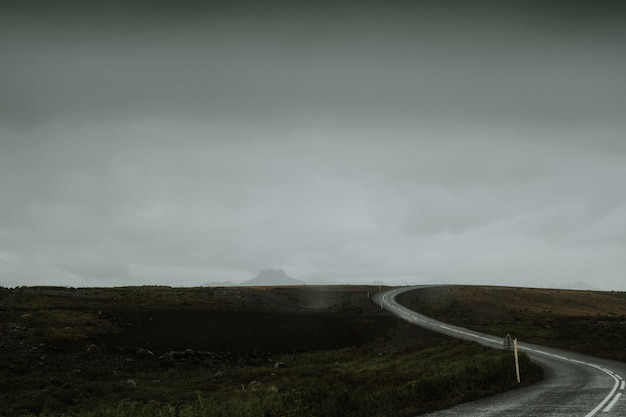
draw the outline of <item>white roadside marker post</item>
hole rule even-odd
[[[517,382],[519,383],[521,382],[520,377],[519,361],[518,354],[518,350],[517,339],[514,339],[514,350],[515,362],[516,370]]]

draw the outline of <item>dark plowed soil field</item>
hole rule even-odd
[[[156,309],[146,310],[116,309],[105,310],[106,315],[116,321],[124,322],[125,326],[122,331],[103,337],[100,342],[109,349],[131,349],[146,348],[159,355],[168,351],[189,349],[198,350],[246,352],[253,350],[277,353],[335,348],[361,345],[372,337],[380,336],[388,327],[393,325],[393,318],[382,319],[358,315],[302,312],[284,313],[236,311],[191,310],[170,308],[166,309]]]

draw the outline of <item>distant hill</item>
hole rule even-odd
[[[249,280],[243,282],[239,285],[246,286],[281,286],[304,285],[304,282],[290,277],[281,269],[272,270],[268,269],[262,271],[255,277]]]

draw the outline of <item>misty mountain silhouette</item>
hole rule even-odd
[[[281,269],[272,270],[268,269],[262,271],[255,277],[249,280],[243,282],[239,285],[246,286],[273,286],[296,285],[304,285],[304,282],[290,277]]]

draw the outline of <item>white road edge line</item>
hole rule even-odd
[[[592,410],[584,417],[592,417],[615,395],[612,401],[604,408],[603,412],[609,412],[622,395],[621,393],[615,394],[621,382],[621,389],[624,389],[624,380],[612,371],[595,364],[581,361],[535,349],[520,346],[520,350],[524,350],[551,357],[561,360],[581,364],[595,368],[605,373],[614,379],[615,383],[609,394]],[[399,317],[404,316],[405,320],[411,322],[412,317],[411,313],[413,311],[401,306],[400,310],[394,306],[390,305],[387,296],[391,294],[391,299],[395,302],[395,296],[401,292],[407,291],[410,289],[402,290],[392,292],[385,294],[381,297],[382,303],[390,310],[394,310]],[[495,341],[479,335],[457,329],[452,328],[446,325],[434,324],[437,327],[473,338],[482,340],[494,343]]]
[[[619,375],[608,369],[592,363],[580,361],[553,354],[539,350],[528,348],[523,349],[554,358],[595,368],[605,373],[613,378],[615,382],[614,386],[606,397],[591,411],[584,417],[593,417],[615,394],[620,384]],[[615,404],[621,395],[621,393],[616,396],[616,398],[602,411],[608,412]]]
[[[609,404],[603,411],[604,412],[609,412],[619,399],[621,397],[622,393],[618,393]]]

